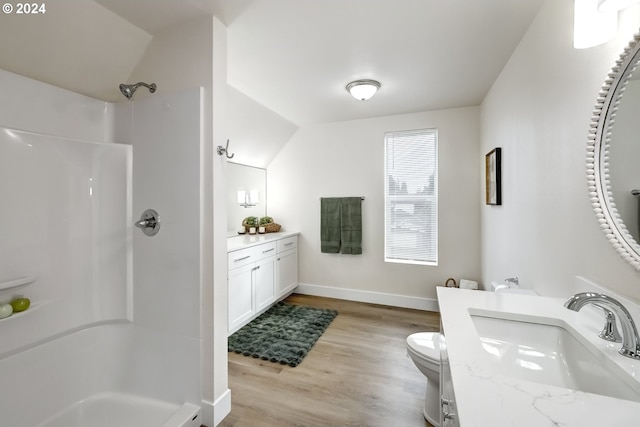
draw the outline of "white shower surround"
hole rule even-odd
[[[27,275],[37,276],[33,283],[16,288],[0,291],[0,302],[21,294],[32,298],[33,306],[25,312],[0,321],[0,375],[7,386],[0,394],[1,423],[14,427],[57,426],[56,422],[87,422],[76,416],[87,410],[112,408],[117,403],[121,410],[108,411],[110,421],[125,426],[112,416],[139,411],[143,418],[152,420],[145,412],[152,407],[157,408],[158,427],[200,425],[201,418],[190,420],[200,401],[199,281],[187,280],[174,286],[166,281],[156,281],[157,297],[144,288],[139,290],[133,285],[131,182],[131,147],[113,143],[116,117],[125,121],[116,133],[145,137],[130,123],[134,112],[130,103],[117,107],[0,70],[0,88],[4,97],[0,104],[0,146],[17,148],[29,154],[39,153],[38,165],[5,163],[5,175],[11,165],[15,174],[22,170],[24,174],[0,185],[0,191],[10,195],[15,206],[0,213],[0,254],[5,255],[0,263],[0,283]],[[171,129],[171,120],[159,116],[160,134],[179,134],[199,153],[201,95],[199,88],[183,93],[156,98],[155,105],[195,125],[195,131]],[[143,258],[136,266],[138,276],[151,269],[162,276],[162,269]],[[182,298],[181,307],[194,307],[189,313],[156,309],[170,306],[178,293]],[[181,191],[178,181],[174,190],[157,202],[171,206],[175,192],[194,195],[189,191]],[[178,159],[174,173],[194,158]],[[134,312],[134,295],[140,295],[139,312]],[[180,273],[174,265],[168,267],[175,275]],[[66,189],[59,186],[63,181],[71,185]],[[179,213],[172,219],[180,223]],[[186,419],[176,420],[172,413]],[[143,127],[157,124],[146,122]],[[158,314],[165,317],[157,322]]]

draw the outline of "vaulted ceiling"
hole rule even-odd
[[[368,117],[479,105],[523,36],[544,0],[264,0],[254,2],[228,26],[228,79],[232,86],[296,124],[347,120]],[[367,102],[355,101],[344,89],[349,81],[363,78],[378,80],[383,85],[376,96]]]
[[[522,37],[544,0],[108,0],[58,0],[47,3],[47,14],[39,16],[0,15],[0,68],[104,100],[118,100],[117,84],[126,81],[155,33],[202,15],[216,15],[228,28],[228,80],[234,89],[288,121],[298,125],[475,105],[479,105]],[[368,102],[355,101],[344,89],[348,81],[360,78],[373,78],[383,83],[379,93]]]

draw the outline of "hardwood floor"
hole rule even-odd
[[[422,331],[437,331],[439,327],[439,314],[429,312],[294,294],[285,301],[294,304],[336,309],[339,313],[302,362],[296,368],[229,353],[229,385],[232,395],[232,410],[219,426],[224,427],[326,427],[330,426],[405,427],[420,427],[431,426],[424,419],[422,413],[426,380],[406,354],[405,340],[408,335]]]

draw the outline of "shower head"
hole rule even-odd
[[[143,86],[149,89],[150,93],[154,93],[156,90],[156,83],[149,84],[142,82],[137,82],[139,83],[128,85],[130,84],[120,84],[119,87],[120,90],[125,97],[130,100],[133,96],[138,87]]]

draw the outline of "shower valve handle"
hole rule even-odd
[[[142,230],[143,233],[148,236],[153,236],[159,232],[160,226],[160,219],[159,215],[155,210],[151,209],[146,209],[143,213],[139,221],[135,222],[134,225]]]
[[[144,220],[140,220],[135,223],[135,226],[139,228],[145,228],[149,227],[153,228],[156,226],[157,222],[157,221],[152,218],[150,219]]]

